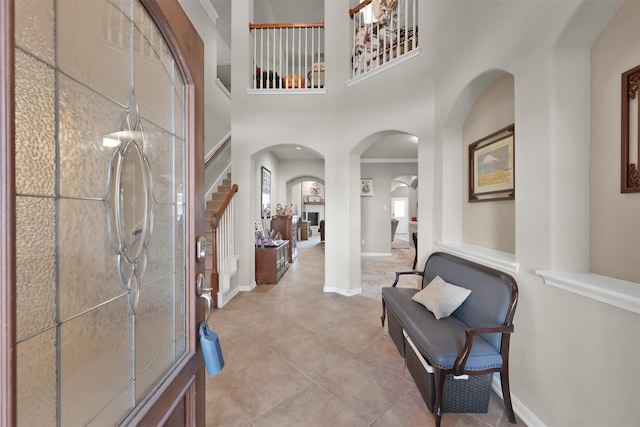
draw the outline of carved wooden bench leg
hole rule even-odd
[[[509,420],[511,424],[516,424],[516,420],[512,405],[510,390],[509,380],[508,365],[505,365],[500,373],[501,384],[504,404],[507,415]]]
[[[439,369],[434,367],[434,375],[435,397],[434,407],[435,423],[436,427],[440,427],[441,425],[442,412],[443,392],[446,374]]]

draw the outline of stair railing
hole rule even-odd
[[[236,268],[235,257],[235,245],[234,228],[235,204],[234,195],[238,192],[238,188],[237,184],[233,184],[230,191],[227,195],[217,212],[213,212],[210,222],[212,229],[212,257],[213,265],[210,280],[213,294],[217,296],[214,300],[214,309],[219,306],[220,294],[228,291],[230,287],[230,283],[229,279],[234,273],[232,270]],[[220,283],[220,276],[224,277],[222,283]]]

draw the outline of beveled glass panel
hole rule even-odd
[[[173,273],[174,259],[174,241],[175,237],[173,232],[174,228],[174,207],[171,205],[156,205],[154,216],[153,234],[149,243],[147,265],[146,272],[143,285],[150,283],[162,277]]]
[[[136,398],[139,402],[149,390],[157,383],[159,378],[167,371],[174,361],[174,346],[172,342],[164,351],[147,366],[142,371],[137,374],[136,383]]]
[[[130,260],[136,260],[139,256],[144,243],[143,239],[147,231],[149,194],[151,190],[146,173],[143,155],[135,141],[129,141],[124,148],[123,161],[121,172],[119,193],[122,225],[124,250]]]
[[[109,402],[107,406],[93,419],[87,424],[87,427],[100,427],[114,425],[116,421],[120,421],[132,410],[133,382],[130,382],[125,388],[113,401]]]
[[[174,336],[173,317],[175,317],[173,299],[174,286],[173,281],[174,275],[170,274],[152,283],[142,287],[139,304],[136,311],[136,376],[157,362],[158,357],[172,347]],[[158,377],[154,379],[146,379],[146,385],[136,383],[136,393],[139,397],[148,390],[148,386],[152,385]],[[163,368],[156,366],[149,370],[159,375],[166,370],[166,362],[159,362]],[[169,354],[173,357],[173,350]]]
[[[55,251],[56,243],[56,212],[54,199],[18,196],[16,200],[16,257],[17,337],[19,341],[56,324],[56,255]]]
[[[18,426],[25,427],[36,427],[56,425],[57,407],[57,386],[56,329],[53,328],[18,344],[17,349],[17,418]],[[42,307],[33,305],[39,309]]]
[[[143,8],[136,3],[135,12],[136,24],[134,30],[134,82],[136,94],[141,116],[168,131],[173,132],[173,100],[174,92],[173,73],[174,67],[169,50],[159,31],[146,13],[142,13]]]
[[[161,203],[173,203],[174,199],[175,181],[182,182],[182,176],[176,176],[177,161],[182,161],[182,156],[176,158],[174,151],[183,148],[174,146],[174,139],[173,135],[147,121],[143,120],[143,125],[145,132],[145,138],[147,149],[147,154],[153,178],[153,191],[156,202]]]
[[[61,71],[121,104],[126,105],[130,92],[132,82],[131,73],[131,57],[132,53],[131,32],[131,8],[128,1],[120,1],[113,3],[108,0],[79,1],[75,0],[57,0],[58,61]]]
[[[133,334],[131,316],[126,296],[116,300],[86,313],[61,325],[60,330],[61,347],[60,374],[60,417],[62,426],[83,425],[97,415],[105,406],[122,392],[132,380],[132,346]]]
[[[54,31],[54,4],[53,0],[15,0],[15,44],[50,65],[55,65]]]
[[[67,199],[62,199],[59,203],[59,261],[60,265],[59,280],[59,292],[60,318],[64,320],[116,297],[122,295],[124,291],[119,279],[117,265],[117,258],[112,249],[107,230],[105,205],[100,201]]]
[[[115,147],[109,146],[109,140],[105,141],[105,137],[117,131],[118,122],[124,111],[123,108],[68,78],[60,75],[60,118],[60,193],[64,196],[102,198],[106,188],[106,181],[110,158]]]
[[[18,194],[55,195],[56,148],[55,137],[55,83],[54,70],[45,64],[16,48],[15,93],[15,144],[16,190]]]

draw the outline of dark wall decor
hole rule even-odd
[[[640,173],[638,170],[638,163],[640,156],[640,100],[638,94],[638,87],[640,80],[640,65],[623,73],[622,74],[622,84],[621,97],[622,101],[621,148],[621,192],[625,193],[640,192]],[[635,117],[632,116],[631,111],[635,109],[636,113]]]
[[[498,200],[513,200],[515,196],[514,151],[514,125],[510,125],[495,132],[469,145],[469,202],[493,201]]]
[[[261,218],[271,218],[271,172],[263,166],[261,168],[262,175],[261,180]]]

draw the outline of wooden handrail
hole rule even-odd
[[[270,23],[255,24],[249,23],[249,30],[260,29],[278,29],[283,28],[281,29],[292,28],[324,28],[324,22],[319,22],[317,23],[274,23],[268,24]]]
[[[227,195],[220,207],[218,211],[213,213],[210,222],[212,229],[215,231],[218,225],[218,218],[222,217],[233,196],[237,193],[239,188],[237,184],[233,184],[230,191]]]
[[[372,0],[365,0],[357,6],[349,10],[349,15],[352,20],[353,18],[353,16],[362,9],[369,5],[369,3],[370,5]]]
[[[221,143],[219,142],[216,148],[211,152],[205,156],[205,158],[204,162],[205,166],[225,147],[227,146],[227,145],[231,140],[231,132],[229,132],[222,141]]]

